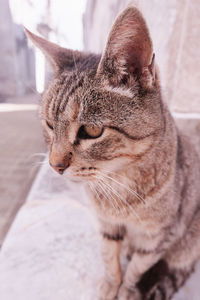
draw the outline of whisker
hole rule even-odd
[[[31,157],[39,156],[46,157],[47,155],[47,153],[35,153],[30,156]]]
[[[119,214],[121,209],[121,208],[117,202],[118,201],[114,198],[113,197],[111,193],[112,193],[116,196],[117,196],[118,199],[121,200],[119,197],[120,196],[118,193],[118,196],[116,192],[112,187],[112,186],[107,183],[107,182],[102,179],[104,178],[100,179],[105,186],[109,189],[108,191],[110,195],[115,202],[116,204],[119,208]],[[124,206],[122,204],[122,206],[124,212],[122,212],[122,213],[125,218],[126,213],[126,210]]]
[[[144,204],[146,205],[145,199],[134,190],[129,187],[128,187],[122,183],[119,184],[121,185],[125,188],[131,193],[135,195],[138,199],[140,199],[143,203]],[[129,180],[127,177],[121,175],[116,173],[117,172],[110,172],[111,173],[122,178],[126,180],[128,179]],[[109,171],[107,172],[109,173]]]
[[[143,222],[140,217],[135,211],[131,205],[124,199],[121,196],[116,190],[117,189],[113,188],[115,187],[110,185],[110,187],[112,187],[113,190],[119,198],[133,213],[140,223],[142,226]],[[102,173],[101,175],[101,172],[97,172],[102,176],[100,177],[104,177],[106,179],[107,178],[112,180],[113,178],[109,176],[107,176],[104,174]],[[116,180],[112,181],[116,184],[121,184]],[[145,233],[149,236],[147,237],[151,237],[151,236],[148,231]],[[105,184],[109,185],[109,184],[105,179],[104,183]]]
[[[136,192],[125,185],[117,180],[110,176],[106,175],[99,171],[95,171],[102,175],[113,181],[123,187],[133,195],[137,198],[145,205],[146,205],[146,203],[144,199]],[[114,173],[112,172],[111,172],[109,173]]]
[[[101,186],[100,182],[97,183],[98,185],[101,189],[105,197],[108,198],[107,195],[106,191],[102,185]],[[118,211],[117,206],[116,208],[115,204],[111,201],[108,202],[111,203],[112,206],[115,211]]]
[[[119,193],[114,189],[115,192],[119,199],[130,209],[139,221],[141,224],[142,222],[142,220],[141,219],[130,204],[124,199],[123,199]]]
[[[32,163],[32,166],[45,165],[47,165],[49,163],[46,159],[45,161],[37,162]]]
[[[109,174],[114,174],[114,175],[124,179],[127,181],[128,180],[129,181],[131,180],[127,177],[123,175],[119,174],[116,172],[111,171],[103,168],[100,169]]]
[[[105,188],[105,193],[106,191],[109,196],[110,194],[110,196],[113,200],[114,201],[113,204],[111,200],[111,202],[114,206],[114,207],[118,214],[120,214],[120,209],[121,209],[116,200],[112,195],[109,190],[106,190]],[[106,186],[104,181],[102,179],[98,178],[98,181],[99,179],[103,187],[106,187],[104,186],[108,187]]]
[[[95,195],[97,195],[98,201],[99,199],[100,206],[103,206],[103,210],[105,210],[105,208],[104,204],[99,195],[99,194],[95,188],[92,182],[88,182],[89,184],[89,186]]]

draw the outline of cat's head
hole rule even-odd
[[[112,28],[104,51],[102,56],[87,54],[62,48],[27,31],[28,35],[32,40],[45,54],[52,64],[55,70],[55,78],[45,93],[41,102],[40,112],[46,140],[50,150],[49,159],[50,164],[56,171],[69,177],[89,180],[97,178],[101,172],[114,171],[140,159],[152,146],[162,127],[162,120],[160,100],[160,91],[155,72],[154,55],[152,49],[152,44],[146,24],[140,12],[135,7],[129,7],[119,15]]]

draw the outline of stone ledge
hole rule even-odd
[[[0,291],[1,299],[6,300],[36,300],[97,300],[96,291],[98,281],[103,272],[103,268],[100,254],[98,230],[95,221],[89,211],[88,204],[83,191],[81,187],[73,193],[60,176],[51,171],[48,166],[44,164],[37,177],[28,198],[26,203],[19,212],[11,228],[0,253]],[[184,286],[174,298],[174,300],[199,300],[199,291],[200,263],[195,272]],[[198,128],[199,121],[180,120],[179,125],[194,133]]]

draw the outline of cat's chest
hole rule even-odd
[[[150,252],[154,250],[158,245],[162,239],[162,232],[153,230],[149,230],[148,231],[146,227],[139,226],[135,226],[136,224],[131,223],[133,224],[126,224],[126,240],[133,250],[138,251],[144,250],[145,251]]]

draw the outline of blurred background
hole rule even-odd
[[[41,95],[51,76],[51,70],[42,54],[27,40],[22,26],[64,47],[92,52],[101,53],[111,26],[118,13],[129,4],[135,4],[141,9],[148,23],[153,41],[156,60],[159,66],[163,92],[163,96],[177,120],[178,125],[185,131],[194,136],[194,144],[199,150],[200,108],[200,58],[199,54],[200,44],[200,2],[193,0],[170,0],[166,1],[154,0],[139,0],[135,1],[119,0],[19,0],[0,0],[0,134],[0,245],[2,244],[5,236],[17,212],[25,200],[45,154],[46,149],[43,140],[39,119],[37,115],[37,109]]]

